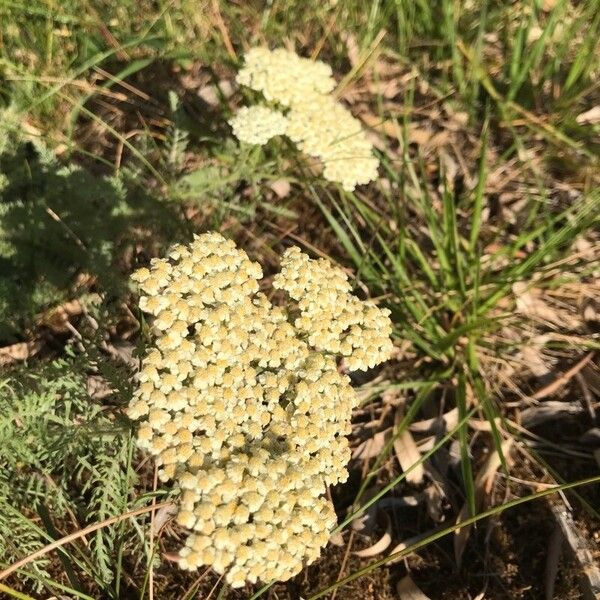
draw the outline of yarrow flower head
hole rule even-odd
[[[331,92],[335,88],[335,83],[330,66],[320,61],[314,61],[300,57],[294,53],[281,48],[272,51],[264,47],[256,47],[249,50],[244,57],[245,62],[244,66],[238,73],[236,79],[239,84],[261,92],[267,101],[273,101],[287,107],[304,100],[307,93],[325,95]]]
[[[217,232],[198,235],[190,245],[175,245],[164,259],[155,259],[132,275],[142,291],[139,308],[152,315],[156,342],[143,359],[136,390],[127,414],[139,422],[137,444],[155,457],[161,481],[174,480],[179,493],[177,522],[191,532],[179,554],[182,569],[210,566],[236,588],[247,582],[287,580],[318,557],[336,520],[332,504],[324,497],[327,486],[345,481],[351,413],[358,401],[347,377],[339,372],[335,356],[344,355],[348,369],[366,369],[387,359],[391,350],[389,313],[353,296],[345,274],[324,260],[312,261],[297,248],[287,250],[274,286],[286,291],[295,305],[276,307],[259,290],[261,267]],[[289,309],[301,314],[291,324]]]
[[[239,83],[262,93],[267,101],[276,103],[288,111],[285,132],[301,151],[320,160],[324,166],[323,175],[327,180],[340,183],[345,190],[352,191],[358,185],[366,184],[376,178],[379,162],[373,155],[373,149],[363,130],[360,122],[341,104],[331,94],[335,84],[330,67],[323,62],[306,59],[284,49],[270,50],[261,46],[250,50],[245,57],[245,64],[236,77]],[[242,141],[249,141],[249,136],[244,133],[254,126],[250,125],[245,127],[241,137],[234,126],[234,134]],[[241,108],[241,122],[248,123],[251,117]],[[258,141],[249,143],[262,144]]]
[[[285,134],[287,130],[288,122],[287,118],[281,113],[265,106],[257,105],[249,107],[242,107],[229,122],[233,130],[234,134],[240,141],[251,144],[260,145],[264,145],[273,137]]]

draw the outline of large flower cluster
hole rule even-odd
[[[349,297],[348,312],[363,313],[362,319],[339,313],[348,325],[341,329],[332,325],[325,331],[326,340],[312,339],[306,322],[291,324],[286,309],[273,305],[259,290],[261,268],[221,235],[212,233],[196,236],[190,246],[176,245],[165,259],[156,259],[132,276],[144,294],[139,301],[142,310],[154,316],[155,346],[143,358],[138,387],[127,413],[139,422],[138,445],[155,456],[161,480],[175,479],[179,492],[178,522],[191,531],[180,553],[180,566],[188,570],[210,565],[234,587],[250,582],[288,579],[317,558],[336,519],[331,503],[324,496],[327,486],[346,480],[349,451],[346,439],[352,410],[358,401],[347,376],[339,373],[334,354],[359,355],[357,369],[386,359],[390,341],[374,337],[369,328],[379,310],[379,324],[387,319],[384,312],[353,297],[343,273],[324,262],[311,261],[295,248],[287,253],[279,283],[296,299],[303,285],[308,302],[297,303],[307,319],[315,319],[319,309],[324,320],[338,318],[330,309],[330,299]],[[339,349],[332,340],[335,330],[341,339]],[[376,359],[366,358],[362,352],[373,352]]]
[[[330,94],[335,84],[329,65],[299,57],[295,53],[282,49],[270,50],[261,46],[250,50],[245,57],[245,64],[237,76],[238,83],[261,92],[267,101],[276,103],[288,110],[286,133],[299,149],[309,155],[320,159],[324,167],[323,175],[328,180],[341,183],[345,190],[353,191],[357,185],[365,184],[376,178],[379,162],[372,154],[372,145],[367,139],[359,121]],[[245,129],[257,130],[263,127],[242,109],[234,121],[239,129],[242,122]],[[249,142],[249,136],[240,136],[234,128],[234,134],[242,141]],[[283,113],[277,113],[282,119]]]

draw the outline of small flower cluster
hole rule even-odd
[[[366,184],[376,178],[379,162],[372,154],[372,145],[367,139],[359,121],[330,94],[335,85],[330,67],[322,62],[309,60],[283,49],[270,50],[261,46],[250,50],[245,57],[245,64],[237,76],[238,83],[261,92],[267,101],[276,103],[288,110],[287,116],[274,111],[277,116],[265,114],[266,123],[262,123],[258,114],[247,114],[242,108],[233,121],[238,131],[242,130],[241,137],[234,127],[234,133],[241,141],[260,144],[256,139],[265,139],[259,133],[265,128],[270,131],[274,129],[271,124],[274,119],[287,119],[285,132],[301,151],[319,159],[324,165],[323,176],[330,181],[339,182],[346,190],[351,191],[358,185]]]
[[[245,65],[238,73],[236,79],[239,84],[261,92],[267,101],[276,102],[285,107],[290,107],[305,100],[306,94],[318,94],[322,96],[330,93],[335,88],[335,83],[330,66],[320,61],[314,61],[300,57],[294,53],[281,48],[272,51],[264,47],[256,47],[249,50],[244,57]]]
[[[312,260],[297,247],[292,247],[285,252],[282,260],[280,273],[275,276],[272,286],[286,291],[298,304],[300,315],[294,322],[295,328],[306,334],[309,344],[318,351],[342,355],[349,370],[367,370],[388,359],[392,350],[391,334],[392,328],[388,309],[381,309],[371,302],[364,302],[351,294],[351,287],[344,272],[324,259]]]
[[[257,105],[249,107],[242,107],[229,122],[234,134],[239,140],[249,144],[264,145],[273,137],[285,134],[287,130],[288,122],[287,118],[281,113],[264,106]]]
[[[325,333],[326,340],[312,340],[310,331],[289,322],[287,310],[271,304],[259,290],[260,266],[218,233],[198,235],[189,246],[174,246],[166,259],[156,259],[133,275],[143,293],[139,308],[153,316],[156,345],[143,358],[138,385],[127,414],[140,422],[137,444],[155,457],[161,480],[175,479],[180,493],[177,522],[191,531],[180,553],[180,566],[187,570],[209,565],[236,588],[250,582],[288,579],[318,557],[336,520],[332,505],[324,496],[327,486],[346,480],[347,474],[349,422],[357,400],[348,377],[339,373],[334,354],[347,353],[350,360],[355,353],[361,366],[385,360],[389,342],[374,336],[369,327],[378,319],[370,313],[379,311],[379,324],[385,328],[386,313],[351,296],[344,273],[323,261],[311,261],[296,248],[287,252],[279,283],[295,299],[303,285],[308,302],[297,304],[311,320],[321,308],[323,319],[336,318],[328,299],[355,298],[348,301],[348,312],[362,313],[362,317],[346,317],[347,327],[330,326]],[[340,345],[336,350],[332,332],[339,331]],[[373,352],[376,359],[362,353]]]

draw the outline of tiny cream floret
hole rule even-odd
[[[392,350],[389,312],[353,296],[345,273],[324,260],[312,260],[295,247],[285,253],[273,285],[289,295],[289,305],[275,307],[259,289],[262,268],[217,232],[196,236],[190,246],[176,245],[164,259],[156,259],[132,275],[141,290],[140,307],[153,316],[155,346],[147,352],[137,377],[139,384],[128,409],[129,417],[140,422],[137,445],[154,456],[161,480],[174,480],[179,491],[178,523],[190,532],[180,553],[179,565],[186,570],[210,565],[234,587],[258,581],[286,580],[317,559],[336,521],[334,508],[325,495],[327,486],[346,481],[350,453],[346,437],[357,398],[347,376],[339,372],[336,358],[343,356],[347,370],[368,369],[388,359]]]
[[[323,175],[327,180],[340,183],[345,190],[352,191],[358,185],[366,184],[377,178],[379,162],[373,155],[373,147],[364,132],[361,124],[331,93],[335,86],[331,68],[323,62],[306,59],[284,49],[269,50],[263,47],[255,47],[246,53],[244,67],[239,71],[236,79],[238,83],[262,93],[266,101],[278,105],[286,114],[261,106],[243,107],[230,122],[235,136],[241,141],[254,144],[263,145],[272,137],[285,134],[306,154],[319,159],[323,166]]]

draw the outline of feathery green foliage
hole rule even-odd
[[[8,374],[0,389],[0,552],[3,564],[9,564],[43,546],[64,527],[68,530],[126,512],[136,478],[132,465],[133,444],[128,421],[114,414],[106,398],[101,402],[88,394],[86,378],[89,367],[81,358],[70,357],[52,362],[34,369],[16,370]],[[109,587],[114,576],[114,557],[119,545],[124,543],[124,532],[118,528],[105,528],[95,533],[87,548],[81,546],[71,555],[61,555],[74,572],[82,568],[103,588]],[[43,559],[29,566],[26,573],[40,590],[51,576],[46,570],[47,561]],[[70,584],[78,587],[76,577]]]

